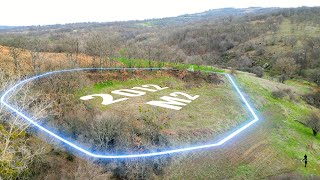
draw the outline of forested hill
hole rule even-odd
[[[175,17],[173,17],[158,19],[146,20],[142,22],[145,23],[155,26],[169,26],[184,25],[189,23],[193,23],[199,21],[208,21],[219,20],[222,18],[231,18],[234,16],[241,17],[239,16],[251,15],[255,15],[273,12],[279,8],[268,8],[253,7],[249,8],[239,9],[234,8],[230,8],[214,9],[199,13],[191,14],[187,14]]]
[[[232,16],[238,16],[251,15],[255,14],[255,15],[273,12],[280,8],[269,8],[251,7],[249,8],[238,9],[234,8],[230,8],[214,9],[199,13],[191,14],[185,14],[180,16],[155,19],[149,19],[140,21],[136,21],[132,20],[133,21],[111,22],[84,22],[64,24],[60,24],[40,26],[0,26],[0,30],[3,32],[16,32],[33,31],[37,31],[40,29],[44,31],[46,30],[61,29],[75,29],[92,28],[114,26],[129,26],[139,24],[152,24],[152,26],[168,26],[183,25],[187,23],[191,23],[195,21],[212,20],[226,17],[230,18]]]
[[[180,16],[176,17],[138,21],[99,23],[80,23],[60,25],[21,27],[7,30],[0,30],[0,45],[23,48],[32,51],[59,52],[73,54],[84,53],[92,56],[114,58],[120,57],[132,59],[138,59],[212,65],[222,67],[230,67],[254,73],[260,76],[265,72],[276,77],[281,81],[298,76],[320,84],[319,65],[320,39],[318,35],[320,31],[320,8],[316,7],[284,8],[258,8],[236,9],[230,8],[211,10],[201,13]]]
[[[19,89],[8,98],[3,99],[19,110],[26,113],[37,123],[45,127],[82,147],[90,149],[94,153],[114,155],[126,153],[131,154],[141,154],[208,143],[232,132],[239,127],[243,126],[247,116],[240,100],[225,77],[206,73],[210,71],[231,73],[247,101],[253,106],[260,120],[219,148],[214,148],[183,155],[171,155],[142,158],[111,160],[94,159],[83,156],[71,148],[51,139],[36,129],[28,129],[29,124],[13,114],[0,104],[0,179],[184,179],[267,179],[319,179],[320,171],[320,7],[301,7],[288,9],[274,8],[221,9],[176,17],[138,21],[95,23],[80,23],[60,25],[21,27],[0,27],[0,94],[22,79],[49,71],[89,67],[174,67],[175,71],[131,71],[124,69],[117,71],[89,71],[58,74],[37,79]],[[143,88],[142,84],[156,84],[162,87],[170,87],[171,92],[187,92],[200,97],[189,105],[185,103],[187,109],[174,112],[145,106],[148,99],[159,98],[164,100],[169,91],[163,91],[156,95],[153,89]],[[89,102],[80,101],[80,96],[96,93],[112,93],[123,87],[143,90],[144,97],[132,98],[130,102],[114,106],[102,107],[100,98]],[[119,102],[121,93],[115,94],[115,101]],[[308,161],[301,161],[304,155],[308,155]],[[197,71],[188,73],[187,69]],[[248,118],[248,123],[255,122]]]

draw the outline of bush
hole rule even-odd
[[[230,71],[231,76],[232,75],[236,75],[237,73],[237,72],[233,67]]]
[[[313,132],[313,134],[315,137],[320,130],[320,117],[316,114],[314,113],[310,115],[307,122],[307,126],[311,128]]]
[[[146,179],[150,179],[152,176],[152,164],[146,159],[137,159],[133,160],[129,159],[127,160],[125,160],[117,162],[117,167],[113,170],[113,174],[114,178],[121,179],[139,179],[143,180]]]
[[[162,113],[156,109],[141,110],[141,116],[138,120],[134,120],[113,114],[107,113],[103,113],[95,118],[87,129],[85,136],[88,141],[87,144],[91,144],[93,150],[100,152],[106,152],[116,154],[128,152],[133,153],[146,153],[166,147],[169,145],[169,141],[165,135],[161,134],[161,128],[165,125],[155,119]],[[166,167],[170,162],[170,158],[161,156],[162,157],[155,157],[119,160],[112,161],[111,165],[109,160],[107,161],[102,160],[100,161],[106,169],[111,169],[111,170],[115,179],[151,179],[156,176],[161,176],[164,172]]]
[[[252,74],[253,72],[256,76],[261,78],[262,76],[263,78],[264,73],[264,69],[262,67],[258,66],[259,67],[254,67],[252,70]]]
[[[315,107],[320,108],[320,91],[317,92],[308,94],[303,97],[304,100],[309,104]]]
[[[147,179],[152,179],[156,176],[157,176],[161,177],[164,173],[164,169],[170,162],[170,157],[160,156],[158,157],[141,158],[137,159],[128,159],[120,161],[116,161],[117,167],[113,170],[113,174],[114,178],[119,179],[138,179],[142,180]]]
[[[314,69],[309,71],[308,77],[310,80],[311,81],[315,83],[319,86],[320,86],[320,68],[316,69]]]
[[[295,101],[297,100],[296,96],[294,94],[291,89],[284,89],[283,91],[287,94],[290,100]]]
[[[272,92],[272,97],[275,98],[280,99],[286,96],[286,95],[285,91],[281,90],[277,90]]]
[[[88,126],[88,130],[90,133],[86,136],[90,137],[90,141],[92,141],[94,145],[94,150],[100,150],[98,151],[105,150],[114,151],[118,149],[122,149],[122,147],[127,145],[127,139],[123,138],[122,133],[123,129],[125,129],[125,125],[123,120],[120,117],[112,115],[103,114],[100,116],[96,118],[98,119],[93,120],[89,128]]]
[[[208,75],[207,75],[205,79],[207,83],[220,84],[225,82],[216,74],[210,74]]]
[[[283,57],[278,59],[277,59],[273,67],[273,71],[274,69],[276,73],[280,75],[279,80],[282,83],[288,79],[293,77],[293,76],[296,72],[296,71],[299,67],[296,63],[294,59],[293,58]]]
[[[296,97],[292,91],[291,89],[279,89],[281,90],[276,90],[272,92],[272,97],[274,98],[281,99],[285,97],[289,97],[287,98],[292,101],[296,101]]]
[[[255,55],[260,56],[264,54],[265,52],[265,51],[264,47],[260,46],[257,46],[255,50]]]
[[[244,47],[244,51],[246,52],[253,51],[254,50],[254,46],[251,44],[246,44]]]

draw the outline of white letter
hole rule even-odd
[[[106,105],[112,104],[118,102],[130,99],[128,98],[123,98],[115,100],[113,100],[113,97],[111,95],[107,94],[94,94],[92,95],[84,96],[79,99],[84,100],[89,100],[94,98],[94,96],[97,96],[102,97],[103,100],[101,104]]]
[[[172,97],[166,96],[161,97],[161,99],[165,101],[153,101],[147,102],[147,104],[161,107],[177,110],[179,110],[183,107],[175,106],[176,105],[184,106],[187,104],[184,104],[186,103],[190,103],[191,101],[190,100],[186,100]],[[180,102],[182,102],[186,102],[184,103],[183,103]],[[177,101],[181,101],[179,102]]]

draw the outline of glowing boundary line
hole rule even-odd
[[[232,78],[229,74],[224,74],[230,81],[243,101],[254,118],[254,119],[247,124],[233,132],[223,139],[216,143],[210,144],[191,147],[178,149],[168,150],[157,152],[141,154],[135,154],[113,155],[109,155],[95,154],[88,151],[61,137],[55,134],[39,124],[21,112],[17,110],[6,102],[4,101],[7,95],[18,87],[21,86],[30,81],[50,75],[59,73],[76,71],[91,70],[120,70],[124,69],[131,70],[169,70],[169,68],[81,68],[77,69],[63,70],[54,71],[35,76],[21,81],[9,89],[2,95],[1,99],[1,103],[14,112],[41,130],[45,132],[68,145],[85,154],[95,158],[113,159],[122,158],[131,158],[146,157],[162,155],[183,152],[207,148],[219,146],[223,144],[237,135],[246,129],[251,126],[259,120],[258,116],[255,113],[253,109],[243,95]]]

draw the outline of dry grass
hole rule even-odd
[[[179,80],[175,75],[169,73],[163,72],[161,76],[158,76],[159,72],[142,73],[138,76],[134,74],[130,78],[130,71],[124,81],[120,80],[112,80],[111,76],[103,76],[114,84],[103,88],[98,88],[93,85],[83,89],[79,89],[75,99],[79,99],[81,96],[98,93],[103,93],[110,94],[112,90],[123,89],[128,89],[146,84],[155,84],[163,87],[168,86],[169,88],[164,90],[152,93],[148,92],[143,96],[130,98],[129,100],[116,103],[109,106],[105,106],[101,105],[101,99],[97,98],[93,100],[84,103],[89,104],[90,106],[103,112],[110,112],[114,113],[118,116],[124,116],[129,117],[133,121],[138,121],[142,119],[146,119],[158,122],[163,134],[167,134],[174,144],[189,143],[193,141],[212,140],[218,135],[236,126],[249,118],[249,114],[243,106],[238,96],[224,76],[219,76],[226,82],[222,84],[215,84],[200,82],[193,84],[194,82],[187,82]],[[173,92],[183,92],[192,95],[199,95],[201,96],[178,111],[149,105],[145,103],[154,100],[160,100],[160,97],[167,96]],[[123,96],[117,95],[113,95],[114,99],[123,98]]]
[[[40,72],[44,72],[52,70],[72,68],[81,67],[99,67],[97,59],[94,65],[92,63],[93,57],[83,54],[73,55],[72,60],[68,57],[66,53],[53,53],[41,52],[39,55],[39,59],[37,60],[37,64],[40,68]],[[8,74],[15,74],[15,67],[11,55],[10,57],[9,47],[0,46],[0,68]],[[18,56],[18,60],[20,63],[21,68],[19,73],[24,74],[29,74],[33,72],[33,69],[31,65],[31,55],[29,51],[25,50],[20,50],[23,52]],[[114,67],[123,66],[118,62],[109,60],[105,60],[103,66],[104,67]]]
[[[249,99],[254,106],[260,111],[261,121],[226,144],[222,147],[205,150],[178,156],[166,175],[166,179],[182,179],[186,177],[189,179],[258,179],[286,177],[299,179],[312,178],[319,179],[320,166],[319,151],[319,138],[314,138],[310,129],[294,121],[295,118],[303,118],[310,110],[310,106],[306,105],[303,101],[280,100],[271,98],[271,93],[274,86],[278,88],[291,88],[296,91],[302,93],[294,84],[280,86],[276,83],[251,76],[247,74],[239,74],[237,80],[244,91],[250,95]],[[308,167],[304,169],[304,164],[300,161],[303,157],[304,153],[308,153]]]

